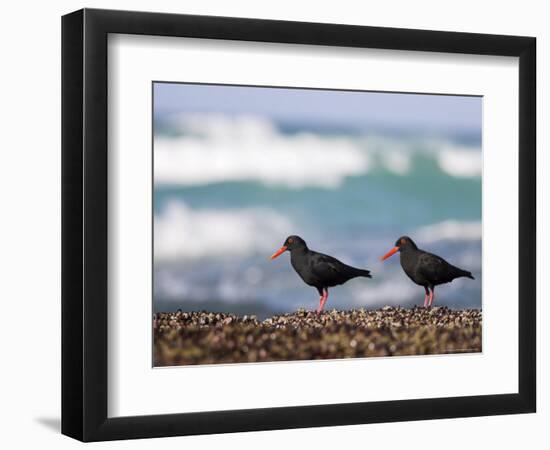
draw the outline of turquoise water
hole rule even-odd
[[[288,234],[300,234],[312,249],[333,255],[350,264],[367,268],[373,272],[373,280],[358,279],[331,290],[328,308],[376,307],[388,304],[409,306],[423,302],[423,289],[411,283],[402,272],[397,256],[382,263],[378,260],[403,233],[411,236],[420,247],[439,254],[451,262],[473,272],[476,280],[459,280],[436,289],[436,303],[452,307],[481,307],[481,140],[477,134],[372,129],[358,130],[341,129],[312,124],[281,124],[261,118],[205,117],[160,116],[155,118],[155,177],[154,200],[155,236],[154,309],[208,309],[261,315],[290,311],[300,307],[315,308],[318,298],[316,290],[303,284],[289,264],[288,254],[270,262],[267,257],[281,245]]]

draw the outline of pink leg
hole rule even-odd
[[[429,294],[425,294],[424,303],[423,305],[425,309],[428,305],[429,299]]]
[[[318,315],[321,311],[321,309],[324,296],[324,292],[323,295],[320,296],[319,301],[319,305],[316,311]]]
[[[432,307],[433,302],[434,298],[434,292],[433,289],[430,293],[428,307]]]
[[[328,289],[325,289],[324,294],[325,292],[324,297],[322,305],[322,309],[324,309],[324,307],[328,299]]]
[[[320,302],[317,311],[318,314],[322,312],[324,308],[324,306],[328,298],[328,290],[324,289],[326,290],[323,290],[323,294],[320,298]]]

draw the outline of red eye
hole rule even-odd
[[[288,244],[292,244],[293,243],[293,239],[289,239],[288,242]]]
[[[406,244],[406,240],[405,239],[401,239],[401,245],[405,245]]]

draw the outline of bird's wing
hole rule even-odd
[[[319,253],[315,253],[311,260],[311,270],[314,275],[324,280],[328,283],[342,283],[343,279],[348,277],[346,270],[347,266],[345,264],[333,257]]]
[[[418,270],[420,274],[429,280],[436,283],[446,281],[447,277],[447,273],[451,267],[449,263],[442,258],[436,255],[432,254],[428,252],[423,252],[419,258]]]

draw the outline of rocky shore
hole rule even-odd
[[[453,310],[445,307],[423,308],[384,307],[376,310],[357,309],[345,311],[329,310],[318,315],[314,312],[301,310],[294,313],[274,316],[260,322],[255,316],[241,316],[203,311],[159,313],[153,315],[154,366],[300,360],[333,359],[360,357],[462,353],[480,352],[482,348],[482,312],[477,309]]]

